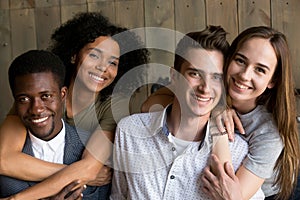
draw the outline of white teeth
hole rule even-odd
[[[211,99],[209,98],[203,98],[196,96],[193,97],[198,101],[209,101]]]
[[[236,82],[235,81],[235,85],[241,89],[246,89],[249,88],[245,86]]]
[[[36,119],[32,119],[32,122],[35,123],[40,123],[45,121],[49,118],[47,117],[43,117],[45,118]]]
[[[104,79],[98,76],[93,74],[89,74],[91,78],[95,79],[97,81],[104,81]]]

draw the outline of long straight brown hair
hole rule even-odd
[[[259,97],[257,99],[257,104],[265,105],[267,109],[272,115],[278,127],[279,133],[284,145],[284,147],[276,163],[274,170],[278,171],[276,179],[276,184],[278,184],[280,188],[277,198],[282,199],[288,199],[296,185],[299,168],[299,138],[296,117],[296,108],[295,93],[290,57],[290,53],[287,41],[285,35],[269,27],[261,26],[249,28],[239,34],[230,47],[226,63],[224,69],[224,74],[226,74],[230,63],[234,58],[234,57],[237,52],[245,42],[252,38],[261,38],[269,40],[275,52],[277,59],[277,65],[272,80],[275,84],[272,89],[266,89],[264,93]],[[227,81],[225,81],[225,87],[228,88]]]

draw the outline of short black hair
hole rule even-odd
[[[64,87],[65,72],[66,73],[65,67],[61,60],[60,61],[59,57],[52,53],[48,51],[42,50],[30,50],[20,55],[14,59],[9,68],[8,74],[9,78],[9,82],[12,93],[14,92],[15,86],[15,80],[17,76],[20,76],[34,73],[49,72],[53,73],[55,77],[56,78],[60,88]]]

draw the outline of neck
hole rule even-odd
[[[188,141],[199,141],[204,137],[206,130],[206,126],[209,118],[209,114],[204,116],[197,116],[190,114],[182,113],[179,104],[174,100],[171,112],[167,118],[167,121],[168,127],[171,133],[177,138]]]
[[[67,99],[67,111],[68,117],[72,117],[84,109],[91,105],[95,101],[98,94],[99,93],[94,93],[89,90],[81,85],[81,83],[74,84],[74,82],[73,81],[70,85],[68,94]]]
[[[255,109],[257,105],[255,100],[240,101],[234,100],[232,98],[231,102],[232,100],[232,105],[235,110],[239,113],[241,114],[245,114],[250,112]]]

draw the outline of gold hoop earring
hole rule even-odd
[[[72,63],[70,64],[75,64],[75,56],[72,56],[70,62]]]

